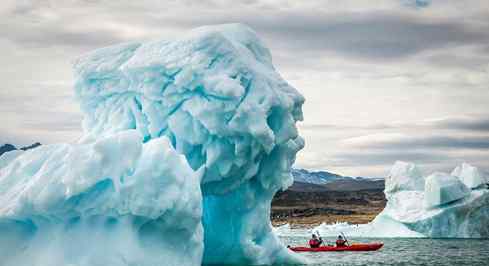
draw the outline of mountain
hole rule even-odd
[[[18,149],[13,145],[11,144],[6,143],[8,144],[5,144],[1,146],[0,147],[0,157],[3,153],[7,152]]]
[[[358,224],[370,222],[379,213],[384,209],[386,202],[384,192],[384,178],[352,177],[344,176],[324,171],[319,171],[315,172],[302,169],[293,169],[294,183],[287,190],[278,192],[274,197],[272,202],[271,215],[272,223],[277,224],[289,223],[299,225],[307,225],[318,224],[323,222],[330,223],[340,221]]]
[[[287,187],[287,191],[301,192],[324,192],[328,191],[327,187],[323,186],[325,185],[321,185],[310,183],[294,181],[293,185],[288,188]]]
[[[0,147],[0,156],[4,153],[14,150],[17,150],[17,148],[13,145],[8,143],[1,146]],[[37,142],[27,146],[23,147],[19,149],[20,150],[27,151],[25,150],[33,149],[37,147],[42,145],[41,143]]]
[[[384,179],[379,179],[363,178],[361,179],[350,179],[336,180],[327,184],[323,185],[327,190],[332,191],[350,191],[371,190],[375,190],[384,191],[385,183]]]
[[[336,174],[324,171],[316,171],[311,172],[307,170],[303,169],[292,169],[292,174],[294,178],[294,182],[311,183],[309,184],[323,185],[328,183],[334,180],[341,179],[353,179],[350,177],[346,177]]]
[[[25,150],[33,149],[37,147],[41,146],[41,143],[37,142],[32,144],[31,145],[20,148],[20,150],[27,151]]]
[[[343,180],[347,180],[351,181],[356,180],[360,181],[361,180],[372,181],[376,180],[379,181],[379,180],[383,182],[383,178],[358,177],[344,176],[337,174],[325,171],[309,171],[305,169],[292,169],[292,173],[295,182],[309,183],[311,184],[324,185],[329,183],[332,181]]]
[[[344,176],[325,171],[310,171],[303,169],[293,169],[292,174],[294,178],[294,183],[288,190],[294,191],[309,192],[339,191],[348,191],[371,190],[384,190],[384,178],[354,177]]]

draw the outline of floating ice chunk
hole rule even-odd
[[[409,229],[407,226],[399,222],[388,217],[378,216],[371,222],[367,224],[351,224],[343,222],[339,223],[327,224],[323,223],[313,229],[312,232],[318,231],[321,236],[333,238],[343,233],[348,237],[382,238],[396,238],[400,237],[413,238],[425,237],[424,235]]]
[[[466,163],[464,163],[461,165],[456,167],[451,174],[452,175],[458,177],[465,185],[471,189],[474,189],[483,186],[488,182],[487,180],[478,169],[478,168]]]
[[[385,180],[385,193],[388,194],[394,193],[398,191],[407,191],[411,190],[416,191],[422,191],[424,188],[424,179],[420,171],[416,165],[412,163],[400,161],[397,161],[391,169],[389,174]]]
[[[465,184],[460,181],[457,177],[444,173],[436,172],[426,178],[425,188],[424,205],[426,208],[430,208],[435,207],[455,201],[467,197],[470,193],[470,191]]]

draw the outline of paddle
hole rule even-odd
[[[322,239],[318,230],[316,230],[316,233],[318,237],[318,239],[322,241]],[[323,243],[324,245],[324,242]]]

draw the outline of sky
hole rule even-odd
[[[0,143],[12,143],[20,147],[38,141],[42,143],[75,142],[81,134],[81,115],[78,104],[74,101],[72,63],[79,55],[97,48],[128,41],[177,38],[187,31],[198,26],[233,22],[245,23],[254,29],[271,51],[277,71],[307,99],[303,107],[305,120],[299,124],[300,134],[305,138],[306,146],[297,156],[296,166],[313,170],[327,170],[345,175],[384,177],[395,160],[414,161],[427,173],[434,171],[448,171],[464,161],[489,171],[489,6],[486,1],[432,0],[279,1],[241,0],[230,1],[192,0],[177,1],[33,0],[7,0],[0,3],[0,49],[2,57],[0,72]]]

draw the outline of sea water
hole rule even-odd
[[[322,265],[326,266],[341,265],[426,265],[434,266],[445,265],[468,265],[472,266],[481,265],[489,265],[489,239],[452,239],[394,238],[350,238],[349,242],[384,242],[384,247],[377,251],[367,252],[331,252],[309,253],[301,253],[312,261],[312,265]],[[298,246],[299,245],[303,246],[307,244],[308,238],[304,236],[293,235],[280,237],[284,245]],[[331,242],[335,239],[328,239]]]

